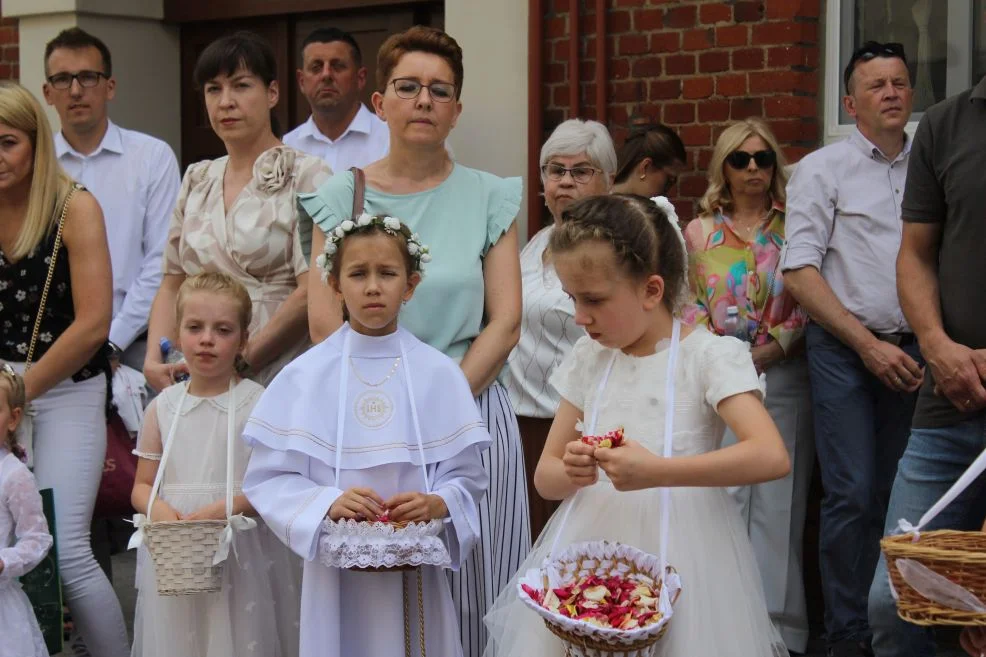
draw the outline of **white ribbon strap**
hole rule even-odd
[[[228,517],[228,523],[222,533],[220,541],[213,559],[213,565],[218,565],[226,560],[229,555],[230,547],[232,547],[234,555],[238,556],[236,549],[234,536],[236,532],[249,530],[257,527],[257,523],[255,519],[237,513],[237,515]]]
[[[928,568],[916,560],[908,559],[895,559],[895,565],[902,578],[916,591],[926,598],[952,609],[977,613],[986,613],[986,606],[975,594]]]
[[[231,378],[229,386],[227,417],[227,451],[226,484],[226,512],[227,524],[222,533],[213,561],[213,565],[218,565],[227,559],[231,546],[234,554],[238,557],[236,550],[235,539],[236,532],[249,530],[257,527],[257,521],[242,514],[232,515],[233,507],[235,456],[235,446],[237,438],[235,426],[236,401],[235,394],[235,380]]]
[[[343,490],[340,482],[345,416],[348,408],[347,404],[348,388],[348,373],[343,371],[339,378],[338,402],[336,436],[335,483],[335,487]],[[343,343],[342,361],[344,365],[349,362],[351,347],[351,330],[346,333]]]
[[[411,376],[405,346],[402,340],[400,341],[401,357],[401,368],[404,374],[413,425],[418,446],[425,487],[425,493],[429,495],[432,491],[426,464],[423,446],[423,442],[418,413],[416,407]]]
[[[914,535],[914,542],[919,539],[921,530],[925,527],[956,499],[960,495],[986,470],[986,450],[984,450],[952,486],[921,518],[916,526],[903,519],[898,520],[898,527],[901,533]]]
[[[663,458],[669,458],[673,457],[673,437],[675,398],[675,377],[677,358],[679,349],[681,322],[676,318],[673,325],[672,335],[667,368],[665,392],[665,417]],[[660,546],[659,551],[660,575],[662,584],[661,591],[662,597],[667,595],[667,587],[663,586],[667,567],[667,553],[670,528],[669,525],[670,487],[661,487]]]

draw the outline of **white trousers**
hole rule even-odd
[[[748,531],[761,575],[768,612],[790,651],[801,653],[806,651],[809,633],[802,567],[803,537],[808,493],[814,462],[813,421],[807,363],[803,356],[780,362],[766,372],[766,408],[779,430],[791,459],[791,472],[782,479],[755,485],[728,489],[737,502]],[[735,444],[736,436],[727,429],[723,445]]]
[[[90,524],[104,465],[106,445],[106,423],[105,418],[106,380],[102,375],[80,382],[66,379],[34,401],[34,473],[40,489],[53,488],[57,553],[65,600],[71,612],[73,621],[93,657],[128,657],[129,644],[123,613],[111,584],[93,556],[90,543]],[[21,364],[16,370],[24,371]]]

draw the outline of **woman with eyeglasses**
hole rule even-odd
[[[809,636],[802,572],[802,540],[809,484],[814,461],[809,381],[803,345],[803,331],[808,316],[784,287],[778,263],[785,240],[785,163],[776,139],[763,121],[752,118],[731,124],[721,134],[714,149],[708,172],[709,185],[700,203],[702,214],[685,228],[694,301],[684,312],[686,321],[704,325],[720,335],[732,335],[750,344],[753,361],[759,372],[766,376],[766,405],[788,448],[793,469],[784,479],[732,490],[748,528],[761,573],[768,609],[789,650],[804,653]],[[728,430],[723,443],[736,442]]]
[[[541,176],[546,204],[553,223],[537,232],[520,254],[523,304],[520,340],[510,356],[504,380],[518,421],[523,442],[530,504],[532,535],[536,538],[559,503],[542,499],[533,487],[533,476],[560,399],[559,394],[549,382],[550,376],[584,331],[574,322],[574,305],[562,288],[554,269],[548,265],[546,249],[555,226],[560,223],[563,211],[574,202],[584,197],[609,194],[617,162],[616,153],[608,130],[599,122],[570,119],[560,124],[543,144],[540,155]]]
[[[444,143],[460,116],[463,79],[462,50],[454,39],[439,29],[417,26],[388,38],[377,55],[377,90],[371,99],[377,115],[386,121],[390,134],[390,153],[365,168],[365,196],[359,212],[397,217],[420,235],[420,241],[430,246],[432,258],[417,289],[401,313],[401,324],[421,340],[458,361],[470,385],[494,442],[482,456],[490,478],[488,494],[480,503],[479,532],[482,537],[466,565],[450,575],[453,599],[458,607],[464,656],[479,657],[487,639],[483,616],[529,552],[531,541],[523,454],[515,417],[505,390],[496,380],[520,333],[521,293],[516,216],[521,206],[522,179],[506,179],[456,163],[449,156]],[[339,172],[314,194],[301,194],[300,203],[318,226],[313,239],[313,259],[324,251],[326,233],[353,217],[356,172]],[[343,323],[342,307],[328,287],[313,278],[309,291],[309,321],[313,342],[321,342]]]
[[[679,172],[686,164],[687,154],[683,143],[678,135],[671,129],[661,124],[635,126],[618,152],[618,163],[612,193],[627,194],[635,194],[649,198],[656,196],[667,196],[670,190],[677,182]]]

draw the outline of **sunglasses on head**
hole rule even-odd
[[[738,150],[729,154],[726,158],[726,162],[734,169],[743,169],[747,168],[752,158],[758,168],[763,169],[773,167],[777,162],[776,153],[772,150],[763,150],[752,153],[744,151]]]
[[[857,64],[861,62],[866,62],[879,57],[900,58],[906,65],[907,61],[903,44],[896,42],[882,43],[874,41],[867,41],[853,52],[848,64],[844,73],[844,84],[848,94],[849,82],[853,72]]]

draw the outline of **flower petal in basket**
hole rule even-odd
[[[386,569],[423,566],[449,567],[451,563],[450,555],[443,539],[444,523],[439,520],[411,523],[405,525],[379,522],[359,522],[352,520],[331,521],[326,519],[322,524],[322,534],[319,540],[319,560],[324,566],[348,569]]]
[[[673,568],[668,568],[658,599],[658,610],[661,616],[660,620],[647,626],[633,629],[620,629],[597,626],[588,621],[569,617],[545,607],[529,595],[528,590],[544,591],[546,583],[550,582],[550,589],[560,588],[592,575],[606,578],[615,576],[623,578],[645,576],[657,583],[660,579],[660,563],[657,557],[628,545],[603,541],[573,544],[553,557],[547,558],[541,568],[528,571],[518,582],[518,593],[522,601],[542,617],[556,635],[580,637],[599,643],[623,646],[637,646],[650,640],[656,641],[664,632],[673,615],[673,605],[681,591],[681,581]]]

